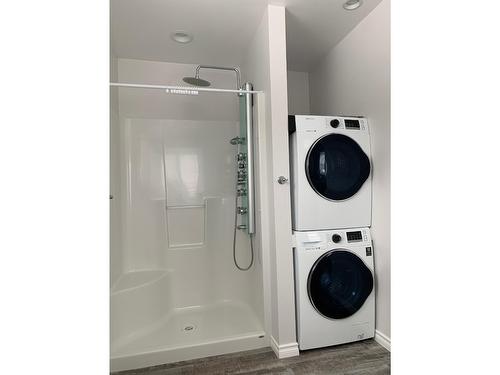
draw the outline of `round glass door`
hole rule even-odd
[[[308,280],[308,290],[310,301],[318,312],[327,318],[336,319],[341,319],[346,318],[352,315],[360,309],[373,289],[373,277],[371,272],[361,259],[351,252],[342,250],[331,250],[319,258],[313,266],[310,272]]]
[[[306,158],[306,175],[311,186],[318,194],[327,199],[332,200],[344,200],[349,198],[355,194],[362,186],[369,176],[370,172],[370,162],[368,157],[357,143],[350,137],[340,134],[329,134],[316,141],[310,149]]]

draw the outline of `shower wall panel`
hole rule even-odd
[[[122,230],[122,208],[120,203],[121,199],[121,170],[120,163],[121,156],[120,125],[118,93],[118,88],[110,88],[110,187],[109,195],[114,199],[110,199],[110,286],[114,285],[123,273]],[[110,56],[111,67],[110,72],[111,79],[117,80],[117,60],[114,56]]]
[[[126,119],[123,125],[125,144],[126,170],[126,199],[125,214],[126,220],[125,224],[124,263],[126,271],[133,271],[160,268],[163,262],[163,250],[166,239],[164,215],[164,197],[162,153],[162,126],[158,123],[142,123],[136,124],[134,120]]]
[[[208,304],[220,300],[242,300],[255,307],[254,289],[250,286],[257,287],[255,271],[241,272],[234,268],[232,253],[232,241],[234,222],[235,196],[235,146],[229,144],[229,139],[238,135],[238,123],[234,121],[202,121],[180,120],[128,119],[123,123],[126,160],[126,213],[124,259],[126,271],[151,270],[162,269],[171,271],[169,293],[173,306],[180,307]],[[243,264],[248,264],[250,252],[249,238],[242,232],[237,231],[238,260]]]

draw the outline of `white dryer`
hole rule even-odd
[[[375,325],[375,302],[373,250],[369,228],[355,228],[357,229],[305,232],[295,232],[296,246],[294,250],[295,286],[297,321],[297,332],[299,348],[303,350],[357,341],[374,337]]]
[[[292,230],[303,231],[371,226],[372,193],[370,149],[370,137],[367,120],[363,118],[352,117],[295,115],[289,117],[292,205]]]

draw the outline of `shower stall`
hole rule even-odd
[[[193,75],[194,66],[186,64],[154,63],[135,60],[117,60],[115,80],[121,83],[111,86],[111,251],[110,333],[111,369],[117,371],[268,346],[264,321],[263,276],[261,246],[259,242],[259,190],[254,178],[258,178],[258,165],[254,166],[254,152],[258,151],[258,125],[253,119],[257,94],[249,83],[240,85],[237,69],[238,84],[234,85],[234,75],[226,71],[206,71],[206,75],[217,89],[202,83],[204,87],[192,86],[182,82],[182,78]],[[158,84],[164,76],[169,77],[172,85]],[[199,69],[189,83],[196,83],[195,78],[201,79]]]

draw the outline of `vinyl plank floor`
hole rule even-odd
[[[217,356],[168,364],[133,370],[111,373],[115,375],[192,375],[196,374],[217,375],[234,375],[238,374],[253,375],[267,374],[286,375],[325,375],[329,374],[356,375],[381,375],[390,374],[390,353],[373,340],[366,340],[360,342],[325,348],[302,351],[299,356],[278,360],[272,351],[268,348]]]

